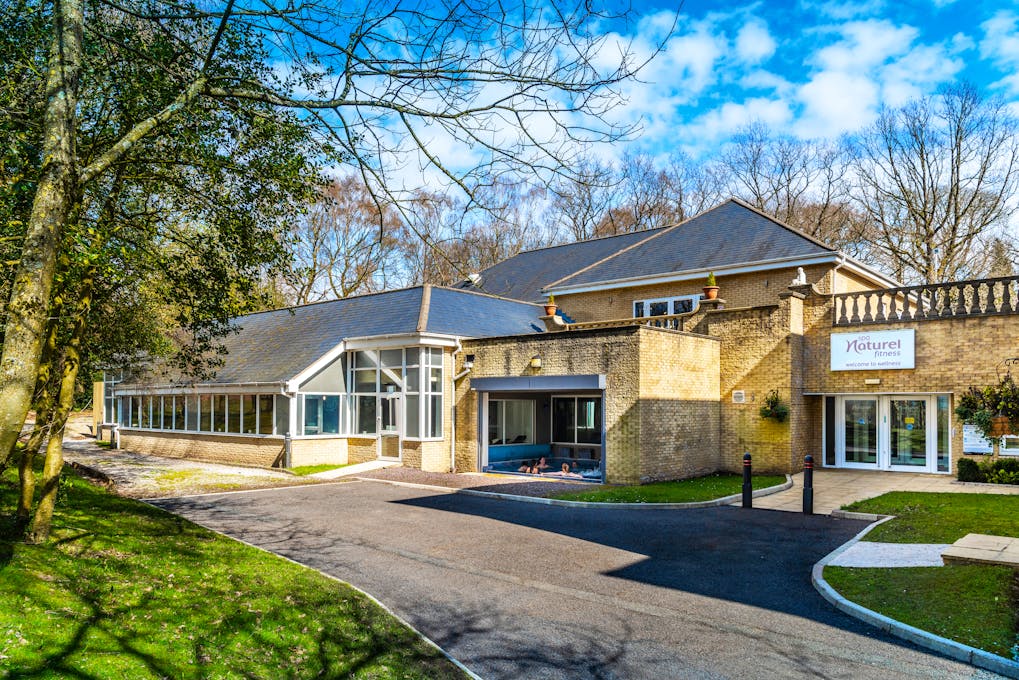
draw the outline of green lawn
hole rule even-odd
[[[287,469],[292,473],[299,476],[305,476],[317,473],[346,467],[351,464],[342,465],[330,464],[322,464],[318,465],[298,466]]]
[[[190,678],[269,677],[445,678],[462,677],[462,673],[439,653],[361,594],[318,573],[218,535],[150,506],[110,494],[69,473],[63,488],[54,526],[54,544],[33,547],[0,538],[0,677]],[[14,506],[15,476],[9,471],[0,481],[0,502],[6,511]]]
[[[594,488],[561,493],[551,497],[558,499],[576,501],[626,503],[684,503],[706,501],[741,493],[742,489],[742,475],[722,473],[702,477],[677,481],[655,483],[631,486],[601,486]],[[753,477],[753,489],[760,489],[785,483],[785,476],[772,476],[762,475]]]
[[[1005,495],[955,493],[892,492],[846,506],[847,510],[870,513],[895,515],[896,519],[887,522],[867,534],[863,540],[882,542],[915,543],[952,543],[969,533],[978,533],[1019,537],[1019,495]]]
[[[1015,572],[1009,568],[983,565],[950,565],[944,567],[870,568],[826,567],[824,578],[844,597],[865,607],[918,628],[1009,658],[1013,658],[1012,646],[1019,643],[1019,583]]]

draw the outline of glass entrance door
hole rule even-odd
[[[928,466],[928,398],[911,397],[907,398],[890,397],[888,401],[888,468],[917,471],[924,471]]]
[[[402,434],[400,424],[400,405],[401,401],[399,393],[388,393],[378,397],[379,402],[378,406],[379,458],[398,460],[401,456],[401,447]]]
[[[844,467],[878,468],[878,398],[848,397],[843,400],[842,455]]]

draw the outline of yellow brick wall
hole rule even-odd
[[[800,335],[791,331],[800,329],[802,300],[788,295],[778,300],[778,304],[748,309],[718,310],[707,313],[704,325],[708,333],[721,340],[720,367],[721,428],[720,445],[720,468],[734,472],[741,470],[743,453],[752,454],[755,472],[785,473],[793,469],[795,456],[792,445],[793,432],[800,430],[806,421],[803,415],[798,391],[794,391],[793,352]],[[790,406],[792,417],[781,424],[761,417],[759,411],[770,390],[777,390],[782,401]],[[746,402],[741,404],[733,403],[733,391],[744,391]]]
[[[706,468],[717,447],[718,418],[717,340],[687,334],[640,327],[629,327],[541,335],[533,338],[504,338],[466,342],[464,352],[476,355],[472,373],[457,384],[457,471],[477,470],[478,454],[478,394],[469,390],[470,378],[540,375],[604,374],[607,378],[604,402],[606,438],[604,458],[607,482],[630,483],[690,475],[683,462]],[[543,366],[538,370],[528,367],[532,355],[541,355]],[[698,451],[698,442],[709,444]]]
[[[332,464],[341,465],[348,463],[347,442],[346,438],[310,438],[308,439],[293,439],[291,443],[291,467],[311,465]]]
[[[630,318],[633,314],[633,302],[637,300],[672,297],[682,295],[701,294],[705,280],[688,281],[574,294],[556,295],[556,302],[563,312],[578,322]],[[724,299],[728,308],[750,307],[777,303],[780,295],[788,290],[788,286],[797,275],[796,267],[718,277],[719,297]],[[819,290],[830,291],[832,264],[805,266],[807,281],[816,285]]]
[[[376,460],[378,456],[377,440],[374,438],[347,438],[348,463],[358,463]]]
[[[1019,356],[1019,317],[1014,315],[950,318],[917,322],[864,325],[832,328],[830,299],[811,295],[805,302],[805,340],[802,362],[804,368],[804,390],[808,392],[837,393],[952,393],[953,429],[952,452],[953,462],[962,456],[962,423],[955,418],[954,411],[959,395],[972,386],[982,386],[997,382],[1003,359]],[[830,371],[830,336],[834,333],[906,329],[915,328],[915,368],[911,370]],[[801,454],[821,455],[821,398],[810,401],[811,417],[818,431],[812,439],[803,442]],[[866,379],[880,379],[880,385],[865,385]]]
[[[135,430],[121,429],[121,448],[132,451],[161,456],[237,465],[267,467],[282,465],[284,441],[282,437],[247,437],[241,436],[192,434],[177,432],[144,432]]]
[[[720,423],[719,418],[719,392],[720,388],[719,361],[720,345],[717,341],[680,334],[643,329],[640,335],[640,373],[639,396],[640,420],[639,451],[642,482],[704,475],[717,471],[720,465],[719,452]]]

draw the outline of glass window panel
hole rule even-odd
[[[951,429],[951,421],[948,395],[937,396],[937,470],[943,472],[948,472],[950,469],[950,451]]]
[[[580,397],[577,401],[577,443],[601,444],[601,398],[595,397]]]
[[[438,393],[442,392],[442,368],[431,368],[429,371],[429,376],[427,388],[428,392]]]
[[[556,442],[571,443],[576,441],[576,431],[575,427],[576,419],[576,415],[575,411],[576,401],[574,398],[553,398],[553,416],[552,420],[553,434],[553,440]]]
[[[505,402],[497,400],[492,400],[489,402],[488,421],[488,439],[490,445],[497,445],[504,444],[504,417],[505,413],[504,406]]]
[[[376,434],[376,396],[372,395],[362,395],[357,397],[357,434]]]
[[[141,399],[138,397],[131,397],[130,416],[130,424],[134,427],[140,427]]]
[[[847,463],[877,463],[877,401],[872,399],[845,399],[845,459]]]
[[[533,444],[533,402],[524,400],[510,400],[504,402],[504,417],[502,439],[506,444]]]
[[[420,392],[420,384],[421,368],[416,366],[412,368],[408,368],[406,378],[406,391],[411,392]]]
[[[419,348],[414,347],[412,348],[408,348],[405,350],[406,354],[406,365],[411,366],[418,365],[419,361]]]
[[[644,317],[644,310],[645,306],[643,301],[639,301],[634,303],[634,317]]]
[[[198,397],[195,395],[189,395],[186,399],[186,424],[185,429],[189,431],[198,431]]]
[[[273,434],[273,407],[274,395],[260,395],[258,398],[258,434],[269,435]]]
[[[669,307],[670,303],[667,301],[661,301],[657,302],[652,302],[648,303],[649,312],[649,316],[665,315],[669,314]]]
[[[228,403],[228,416],[227,431],[233,433],[241,433],[241,402],[240,395],[230,395],[227,397]]]
[[[182,395],[178,395],[174,397],[174,411],[173,428],[177,430],[183,430],[186,428],[185,417],[185,397]]]
[[[434,395],[429,398],[429,437],[442,437],[442,395]]]
[[[355,353],[355,368],[375,368],[377,364],[375,353],[370,351],[359,351]]]
[[[289,397],[279,396],[275,399],[276,419],[276,425],[275,430],[277,435],[294,434],[290,432],[290,410],[292,401]]]
[[[339,433],[340,429],[340,396],[323,396],[322,409],[322,432],[334,434]]]
[[[381,413],[381,428],[383,432],[389,433],[393,433],[397,431],[397,417],[398,398],[384,397],[380,399]]]
[[[402,368],[403,364],[403,351],[400,349],[394,349],[392,350],[382,350],[380,353],[381,366],[388,368]]]
[[[212,430],[212,404],[213,400],[211,395],[200,395],[200,431],[207,432]]]
[[[405,436],[410,437],[420,437],[420,397],[417,395],[409,395],[405,397],[406,404],[405,409],[406,413],[405,420]]]
[[[434,366],[442,366],[443,352],[443,348],[428,348],[429,360],[429,365]]]
[[[227,404],[225,395],[213,395],[213,432],[227,432]]]
[[[355,392],[371,392],[373,393],[377,391],[376,382],[376,370],[373,369],[369,370],[355,370],[355,383],[354,388]]]
[[[255,434],[257,421],[256,422],[257,403],[258,399],[256,395],[241,395],[242,411],[242,431],[246,434]]]
[[[999,453],[1002,455],[1015,455],[1019,454],[1019,436],[1011,435],[1005,435],[1000,438],[1000,446]]]
[[[924,467],[927,463],[927,399],[891,399],[890,404],[890,449],[892,465],[906,465],[916,467]]]
[[[402,375],[402,369],[394,368],[388,368],[380,371],[380,392],[387,393],[391,391],[396,392],[401,391]]]
[[[174,426],[173,422],[174,418],[175,400],[174,396],[164,396],[162,399],[162,429],[172,430]]]
[[[693,311],[693,301],[688,298],[684,299],[678,299],[673,301],[673,313],[678,314],[687,313]]]
[[[321,404],[321,396],[304,395],[304,435],[315,435],[321,432],[320,418]]]
[[[151,401],[151,397],[146,396],[142,398],[141,404],[140,425],[141,428],[149,428],[151,423],[150,417]]]

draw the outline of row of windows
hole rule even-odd
[[[371,436],[388,433],[395,434],[400,432],[400,424],[403,423],[403,436],[413,438],[442,438],[443,394],[404,394],[394,392],[381,394],[337,395],[303,394],[303,435],[364,435]],[[420,425],[422,418],[426,425],[423,432]]]
[[[660,298],[634,301],[633,305],[635,318],[688,313],[692,311],[701,295],[684,295],[671,298]]]
[[[574,397],[552,397],[552,442],[566,444],[601,444],[602,431],[601,397],[578,396]],[[488,431],[489,443],[493,445],[510,444],[531,444],[535,442],[535,400],[491,399],[488,408]]]
[[[126,396],[120,398],[118,421],[124,427],[161,430],[269,435],[286,432],[287,401],[285,397],[274,395],[204,395],[160,395]],[[277,428],[277,415],[281,421]]]

